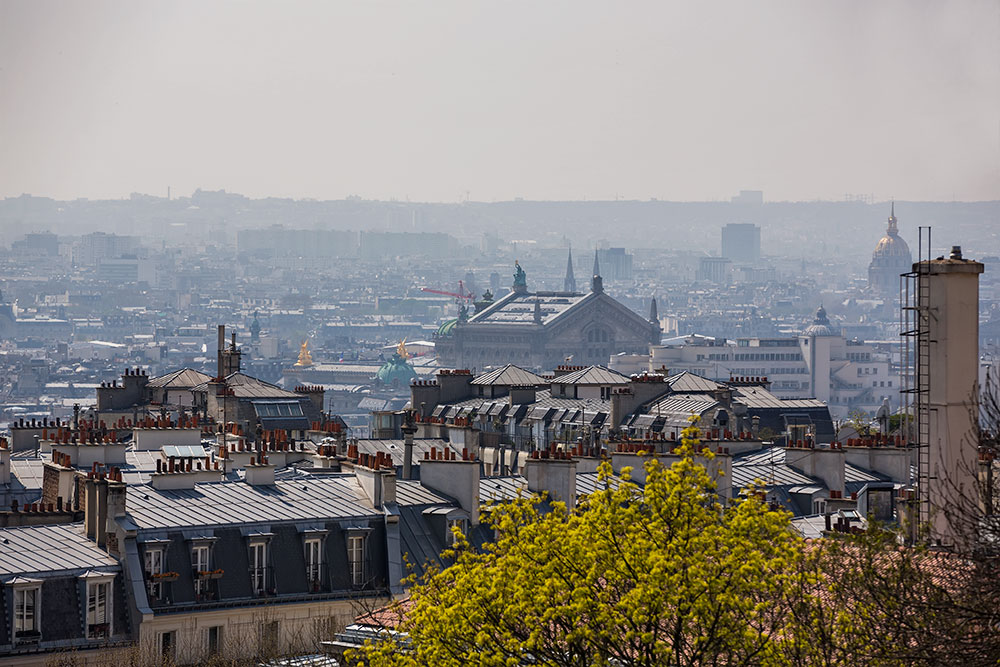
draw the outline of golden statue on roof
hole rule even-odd
[[[406,340],[405,338],[400,341],[397,347],[397,354],[404,360],[408,359],[410,356],[406,349],[405,344]]]
[[[295,367],[307,367],[313,365],[313,361],[308,346],[308,338],[301,344],[297,362],[295,363]]]

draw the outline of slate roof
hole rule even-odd
[[[20,575],[27,576],[56,572],[96,570],[110,571],[118,569],[118,562],[85,536],[83,523],[39,526],[12,527],[0,530],[0,577]]]
[[[244,482],[213,482],[197,484],[194,489],[158,490],[150,486],[130,487],[126,500],[127,511],[139,529],[158,529],[346,518],[379,515],[373,508],[353,474],[344,474],[337,476],[322,476],[275,482],[274,486],[253,486]]]
[[[184,368],[173,372],[150,379],[146,386],[152,388],[168,388],[187,389],[198,386],[211,380],[211,376],[196,370],[188,368]]]
[[[624,385],[630,383],[630,378],[618,372],[602,366],[593,365],[577,371],[556,377],[552,382],[559,384],[594,385]]]
[[[547,384],[548,380],[536,374],[521,368],[513,364],[508,364],[502,367],[475,377],[471,382],[472,385],[481,386],[522,386]]]

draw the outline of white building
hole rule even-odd
[[[875,412],[886,396],[894,407],[898,405],[899,379],[890,362],[889,355],[877,351],[873,345],[848,340],[832,328],[824,308],[820,307],[812,324],[796,337],[772,338],[742,338],[732,341],[693,336],[678,339],[672,344],[652,346],[648,362],[649,371],[666,367],[670,373],[686,371],[711,379],[725,381],[732,377],[768,377],[772,393],[782,398],[815,398],[827,403],[835,420],[846,417],[854,409]],[[623,373],[636,372],[637,354],[626,358],[612,357],[608,366]]]

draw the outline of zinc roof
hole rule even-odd
[[[118,568],[118,562],[85,536],[82,523],[39,526],[12,527],[0,530],[0,577],[15,575],[29,575],[78,570],[99,569],[110,570]]]
[[[390,455],[395,466],[402,466],[404,461],[405,441],[400,439],[388,439],[384,440],[374,439],[361,439],[356,442],[360,453],[373,454],[379,452]],[[457,447],[442,439],[415,439],[413,447],[413,462],[416,466],[428,451],[433,447],[442,452],[446,449],[450,449],[461,457],[461,448]]]
[[[147,386],[154,388],[191,388],[207,382],[212,379],[211,376],[196,370],[188,368],[184,368],[173,372],[150,379]]]
[[[455,501],[447,497],[437,493],[421,485],[419,481],[411,480],[397,480],[396,487],[397,504],[401,506],[422,505],[444,505],[451,504]]]
[[[710,392],[722,388],[723,385],[703,377],[684,371],[672,377],[668,378],[667,382],[670,386],[671,390],[675,392]]]
[[[353,474],[281,481],[276,481],[274,485],[255,486],[242,482],[213,482],[197,484],[194,489],[158,490],[150,486],[130,487],[126,499],[127,511],[140,529],[172,528],[344,518],[377,515]]]
[[[555,378],[552,382],[559,384],[594,385],[624,385],[629,383],[630,379],[626,376],[618,372],[602,366],[593,365]]]
[[[227,387],[232,390],[235,396],[242,398],[293,398],[300,399],[302,396],[283,389],[277,386],[239,372],[232,374],[226,378]],[[208,383],[203,383],[192,389],[192,391],[207,391]]]
[[[827,407],[823,402],[816,399],[782,399],[760,386],[734,387],[733,399],[745,404],[749,408],[763,408],[802,409],[818,408],[823,409]]]
[[[547,384],[547,379],[512,364],[508,364],[502,367],[478,376],[471,381],[472,385],[522,386]]]

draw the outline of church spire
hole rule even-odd
[[[595,250],[593,273],[591,291],[598,293],[603,292],[603,280],[600,274],[600,270],[597,250]]]
[[[572,253],[570,246],[568,254],[566,273],[564,281],[564,292],[576,292],[576,283],[573,270]]]
[[[649,321],[653,323],[659,323],[658,314],[657,303],[655,295],[651,298]]]
[[[894,235],[898,234],[898,228],[897,219],[894,214],[894,199],[891,203],[890,217],[888,219],[887,234]]]

